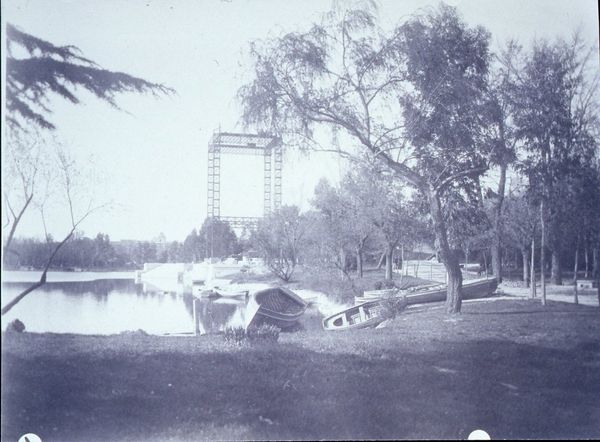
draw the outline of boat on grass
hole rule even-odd
[[[259,291],[254,294],[249,301],[249,310],[254,303],[256,312],[249,320],[246,325],[247,329],[251,324],[257,326],[263,323],[271,324],[283,329],[293,326],[305,312],[307,307],[307,303],[295,293],[283,287],[275,287]]]
[[[417,287],[413,290],[407,290],[397,291],[385,298],[361,302],[359,304],[327,317],[323,319],[323,326],[325,330],[345,330],[359,328],[375,327],[386,319],[384,315],[384,303],[386,299],[403,299],[406,305],[445,301],[447,293],[447,285],[436,284],[424,287]],[[483,298],[492,295],[498,287],[497,279],[472,280],[462,284],[462,300]]]
[[[363,328],[374,327],[378,325],[386,319],[383,313],[383,308],[382,301],[369,301],[357,306],[354,306],[323,319],[323,328],[328,331],[340,330],[359,329]]]
[[[464,281],[462,287],[462,300],[489,297],[496,291],[498,284],[497,279],[494,278],[490,279],[484,279]],[[413,292],[409,292],[404,294],[407,304],[415,304],[446,301],[447,287],[444,283],[444,285],[430,286],[424,289],[418,289]]]
[[[384,290],[365,292],[363,296],[359,296],[355,297],[355,305],[359,305],[367,302],[396,297],[401,297],[405,296],[408,304],[412,304],[444,301],[446,299],[447,285],[442,283],[423,286],[419,286],[404,290]],[[489,296],[494,293],[498,285],[496,278],[491,279],[483,279],[463,281],[462,291],[463,299],[474,299]]]

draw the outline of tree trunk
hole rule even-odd
[[[484,263],[485,273],[486,279],[488,275],[488,271],[487,256],[486,249],[484,249],[483,252]]]
[[[363,263],[362,248],[358,247],[356,249],[356,257],[357,273],[357,277],[362,279],[363,275]]]
[[[438,251],[446,270],[448,278],[446,306],[446,312],[451,314],[460,313],[461,309],[462,295],[462,275],[459,262],[455,253],[449,246],[446,227],[442,212],[440,197],[438,193],[431,188],[428,192],[428,198],[435,232]]]
[[[596,282],[598,302],[599,302],[599,308],[600,306],[600,264],[598,256],[599,255],[597,247],[594,247],[592,252],[593,260],[593,275]]]
[[[343,278],[347,276],[346,257],[346,252],[342,246],[340,249],[340,265],[341,277]]]
[[[586,245],[584,253],[585,259],[585,273],[584,277],[587,279],[589,276],[589,260],[588,249]]]
[[[64,245],[73,235],[77,226],[76,224],[72,229],[65,237],[62,241],[55,246],[53,251],[46,263],[39,281],[34,284],[22,292],[6,305],[1,309],[1,315],[5,315],[7,313],[26,296],[33,291],[42,286],[46,283],[47,273],[55,258],[58,252]]]
[[[406,273],[405,257],[404,248],[404,244],[402,244],[401,249],[401,271],[402,269],[401,275],[405,275]]]
[[[386,252],[384,251],[381,256],[378,262],[377,269],[381,269],[383,265],[384,261],[386,258]]]
[[[531,249],[531,256],[530,279],[530,297],[535,299],[536,295],[536,285],[535,262],[535,240],[536,239],[532,238]]]
[[[574,271],[573,276],[574,296],[574,303],[578,305],[578,295],[577,280],[578,262],[579,248],[578,244],[577,244],[575,252]]]
[[[386,250],[386,260],[385,279],[390,280],[394,279],[393,278],[393,254],[394,246],[390,244],[388,244]]]
[[[502,282],[502,270],[501,253],[501,249],[499,244],[493,244],[491,248],[492,267],[492,271],[493,275],[497,278],[498,282]]]
[[[492,268],[493,274],[500,284],[502,280],[501,241],[502,233],[502,210],[506,184],[507,162],[503,160],[500,165],[500,176],[498,184],[497,199],[493,209],[493,235],[491,252],[492,256]],[[504,144],[504,128],[502,125],[501,130],[502,134],[501,136]]]
[[[523,273],[523,281],[525,281],[528,288],[530,283],[529,278],[529,264],[527,248],[523,247],[521,250],[522,257]]]
[[[544,205],[544,200],[542,199],[540,206],[541,230],[541,236],[540,265],[541,273],[540,277],[542,294],[542,305],[546,305],[546,296],[545,273],[545,228]]]
[[[562,271],[560,259],[560,252],[558,249],[554,248],[552,251],[551,283],[557,285],[562,285]]]
[[[33,193],[31,193],[26,200],[23,206],[17,215],[13,212],[11,207],[11,210],[13,217],[11,228],[7,237],[4,241],[4,246],[3,263],[6,267],[7,263],[7,254],[6,252],[11,250],[11,246],[15,233],[16,229],[20,222],[23,215],[30,204],[33,198]]]

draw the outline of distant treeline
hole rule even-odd
[[[99,233],[93,238],[81,235],[74,236],[58,252],[52,263],[52,268],[65,270],[84,269],[110,270],[115,269],[132,269],[141,268],[146,262],[198,262],[211,255],[211,247],[207,245],[207,238],[212,238],[212,256],[223,257],[242,252],[243,247],[227,224],[217,220],[211,222],[206,220],[199,232],[195,229],[182,241],[169,241],[162,235],[151,241],[139,241],[133,240],[111,241],[108,234]],[[44,267],[57,242],[51,237],[46,240],[27,238],[18,238],[13,241],[9,250],[4,250],[7,256],[6,268],[31,268],[40,269]]]

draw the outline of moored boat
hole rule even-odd
[[[260,325],[260,323],[268,323],[283,329],[293,326],[304,313],[307,307],[307,303],[297,295],[288,289],[281,287],[274,287],[256,292],[252,297],[252,303],[256,303],[258,307],[254,316],[247,325]]]
[[[247,290],[228,291],[220,289],[221,288],[214,288],[213,291],[223,298],[232,298],[241,299],[246,297],[249,295],[249,291]]]
[[[376,326],[385,320],[383,313],[383,308],[380,301],[369,301],[357,306],[354,306],[323,319],[323,328],[328,331],[356,329],[372,327]]]

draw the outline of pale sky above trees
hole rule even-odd
[[[58,45],[77,45],[86,56],[107,69],[124,72],[175,88],[178,94],[160,99],[134,94],[117,97],[117,103],[127,112],[119,112],[81,90],[79,96],[83,104],[73,105],[58,99],[52,101],[52,121],[57,127],[56,134],[81,162],[91,160],[102,181],[96,188],[97,200],[114,201],[113,210],[89,220],[83,229],[91,236],[102,230],[114,239],[151,239],[163,231],[169,240],[182,240],[192,228],[200,226],[206,214],[206,146],[214,130],[239,131],[240,107],[235,98],[236,93],[251,69],[247,52],[249,41],[298,29],[305,29],[332,5],[330,1],[319,0],[145,1],[130,0],[82,1],[9,0],[2,3],[3,32],[7,21],[29,33]],[[464,0],[451,1],[470,25],[483,25],[492,33],[493,48],[511,37],[527,47],[533,38],[568,37],[579,27],[586,43],[598,44],[597,6],[595,0],[529,1]],[[231,162],[227,156],[223,161],[222,213],[234,215],[260,215],[262,211],[262,173],[261,160],[255,165],[245,157]],[[319,177],[326,176],[336,182],[344,172],[343,160],[321,154],[308,158],[293,154],[284,159],[283,202],[307,208]],[[398,1],[380,1],[379,14],[382,25],[388,29],[419,8],[439,3],[418,0]],[[41,236],[43,231],[38,215],[32,211],[23,222],[20,235]],[[49,229],[58,237],[69,223],[60,216],[49,215]],[[236,189],[240,183],[251,190],[249,195],[241,195]]]

